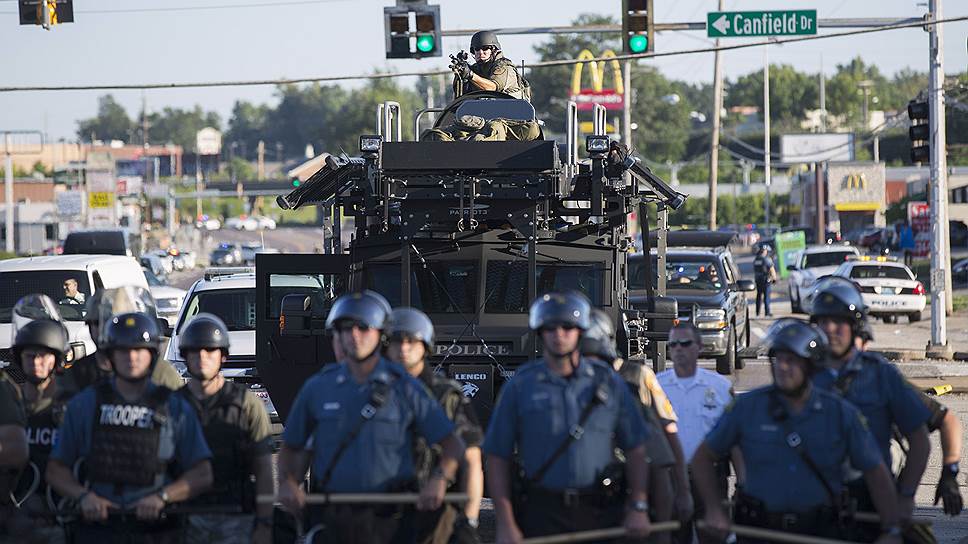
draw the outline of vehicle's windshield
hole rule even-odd
[[[85,301],[92,294],[86,271],[74,270],[33,270],[29,271],[0,272],[0,319],[0,323],[11,323],[12,309],[19,299],[30,294],[45,294],[56,302],[63,318],[72,321],[82,321],[84,317]]]
[[[165,286],[166,284],[159,279],[156,275],[146,268],[142,268],[145,278],[149,286],[155,287],[158,286]]]
[[[857,254],[851,251],[838,251],[834,252],[826,252],[805,254],[803,268],[822,267],[836,267],[843,263],[850,257]]]
[[[492,313],[525,313],[530,306],[531,301],[528,297],[528,262],[523,260],[515,261],[491,261],[487,263],[486,297],[485,312]],[[603,305],[604,301],[602,296],[604,268],[602,263],[587,262],[562,264],[538,263],[536,269],[537,280],[536,291],[538,295],[554,291],[578,291],[586,295],[595,307]]]
[[[458,313],[475,314],[478,288],[478,266],[476,262],[468,261],[427,261],[426,265],[411,265],[411,305],[427,313]],[[364,273],[365,287],[383,294],[393,307],[402,303],[400,264],[366,263]]]
[[[326,315],[334,300],[345,291],[343,275],[321,274],[272,274],[269,278],[267,313],[266,319],[275,319],[279,317],[282,300],[286,295],[303,295],[311,297],[312,310],[315,315]]]
[[[702,256],[690,257],[678,257],[669,255],[666,264],[666,288],[671,290],[708,291],[722,291],[726,285],[726,281],[721,272],[720,267],[716,262]],[[645,268],[643,259],[629,260],[629,284],[631,289],[645,289]],[[654,255],[651,260],[654,268],[656,265],[656,259]]]
[[[910,274],[905,268],[893,266],[871,265],[853,266],[850,273],[850,278],[855,279],[891,279],[912,280]]]
[[[244,288],[242,289],[208,290],[195,292],[187,304],[186,308],[178,327],[180,332],[191,318],[202,312],[214,314],[224,321],[229,331],[244,331],[255,330],[256,324],[256,293],[254,288]]]

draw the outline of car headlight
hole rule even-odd
[[[698,309],[695,314],[695,324],[698,329],[722,329],[727,326],[725,309]]]

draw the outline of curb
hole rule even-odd
[[[957,377],[920,378],[909,378],[909,382],[913,384],[918,390],[925,390],[935,386],[948,385],[952,388],[950,392],[945,394],[963,394],[968,393],[968,377],[962,377]],[[943,398],[944,394],[940,396],[935,398]]]
[[[927,359],[925,350],[902,350],[884,349],[882,350],[872,350],[873,353],[876,353],[882,356],[886,359],[893,362],[909,362],[914,360]]]

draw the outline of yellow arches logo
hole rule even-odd
[[[600,57],[604,60],[593,61],[597,57],[588,50],[582,50],[578,57],[579,62],[574,65],[570,90],[571,100],[577,102],[579,110],[585,111],[593,109],[594,105],[599,104],[610,110],[620,110],[624,108],[624,84],[622,74],[622,67],[613,51],[607,49]],[[586,65],[591,78],[591,87],[582,87],[582,81],[583,72]],[[604,84],[608,66],[612,68],[612,89],[606,89]]]
[[[843,186],[845,189],[860,190],[866,190],[867,186],[867,180],[865,174],[858,174],[850,174],[844,178]]]

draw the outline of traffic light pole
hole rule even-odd
[[[10,253],[15,253],[14,240],[14,208],[13,187],[14,183],[13,176],[13,168],[11,150],[11,138],[9,133],[4,133],[5,147],[5,250]]]
[[[929,121],[930,140],[931,230],[930,286],[931,294],[931,342],[929,348],[947,348],[946,325],[946,286],[949,264],[946,239],[948,235],[946,165],[945,111],[943,85],[944,81],[943,58],[943,29],[941,25],[931,25],[929,32],[929,106],[930,110]],[[932,21],[942,18],[942,0],[929,0],[929,16]]]
[[[723,99],[723,90],[721,53],[718,49],[714,54],[714,101],[712,115],[712,131],[710,147],[709,180],[709,230],[717,230],[718,162],[718,150],[720,138],[721,114]],[[719,11],[723,11],[725,7],[725,0],[719,0]],[[716,47],[721,46],[718,38],[715,43]]]

